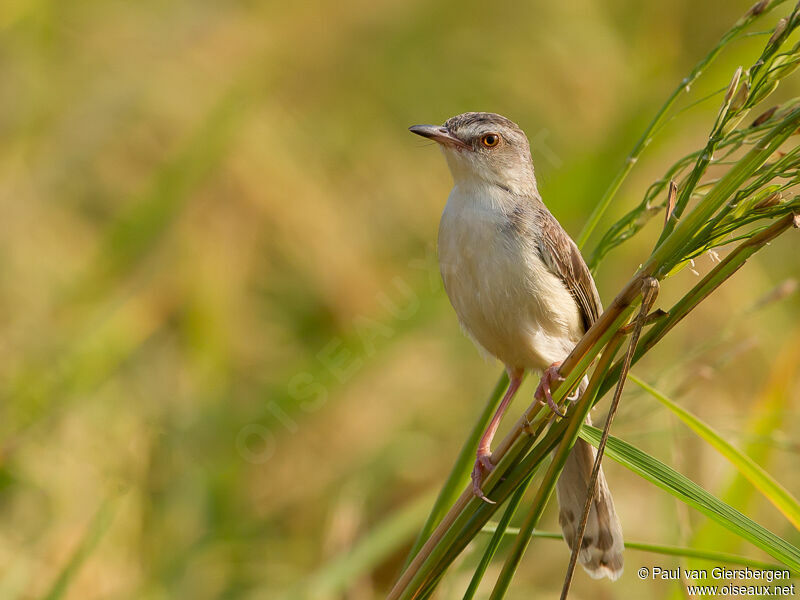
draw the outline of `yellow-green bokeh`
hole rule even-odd
[[[438,150],[405,130],[414,123],[437,122],[469,109],[507,114],[529,132],[543,199],[574,236],[643,129],[673,87],[750,5],[750,0],[573,0],[569,2],[343,2],[6,0],[0,4],[0,579],[2,597],[129,598],[279,598],[314,579],[319,598],[379,599],[390,585],[436,488],[441,484],[500,369],[480,356],[461,332],[439,283],[433,240],[451,180]],[[789,490],[797,494],[799,299],[794,292],[763,308],[750,310],[766,293],[799,273],[798,236],[792,231],[755,258],[635,369],[641,378],[660,386],[747,450]],[[615,425],[616,434],[650,451],[795,544],[799,536],[772,506],[734,479],[730,466],[649,398],[629,389]],[[611,463],[607,471],[627,537],[644,541],[687,545],[696,530],[726,551],[763,556],[727,537],[663,493]],[[716,97],[671,122],[646,152],[601,225],[601,230],[632,206],[673,161],[703,144],[720,98]],[[556,596],[568,555],[561,543],[543,540],[533,543],[509,598]],[[675,559],[628,552],[626,576],[614,585],[577,574],[574,598],[671,597],[671,585],[636,580],[637,566],[679,564]],[[606,303],[646,256],[657,234],[657,219],[636,238],[610,254],[597,273],[598,286]],[[732,44],[681,105],[724,87],[738,64],[751,65],[765,37],[757,35]],[[443,584],[439,598],[460,598],[479,553],[474,545]],[[385,532],[352,574],[335,561],[374,531]],[[663,286],[664,305],[679,297],[696,276],[687,270]],[[337,572],[347,583],[347,595],[319,592],[335,588]],[[779,90],[783,98],[800,92],[797,79]],[[555,515],[547,513],[542,525],[555,531]],[[755,28],[773,28],[777,13]],[[529,381],[517,409],[531,396]]]

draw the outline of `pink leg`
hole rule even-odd
[[[561,361],[552,364],[544,371],[534,395],[539,402],[547,404],[555,414],[563,418],[567,416],[559,410],[552,397],[550,388],[553,381],[563,381],[564,379],[559,372]]]
[[[491,443],[504,413],[522,383],[524,373],[524,369],[509,369],[510,382],[506,392],[492,419],[480,440],[477,451],[477,456],[471,476],[473,492],[476,496],[489,503],[494,503],[483,494],[481,487],[484,472],[489,473],[495,467],[491,460]]]

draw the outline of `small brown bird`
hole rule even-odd
[[[603,310],[596,287],[577,246],[542,202],[537,187],[527,136],[515,123],[496,113],[471,112],[452,117],[441,126],[416,124],[410,131],[439,143],[455,182],[441,218],[438,240],[440,267],[445,289],[463,327],[478,346],[504,363],[511,381],[495,415],[481,438],[472,475],[474,493],[488,502],[480,487],[484,474],[493,468],[490,445],[503,415],[519,387],[526,369],[543,373],[534,397],[559,412],[550,394],[550,384],[561,377],[557,368]],[[617,579],[623,571],[623,532],[602,470],[578,559],[591,577]],[[559,521],[566,539],[571,548],[582,513],[595,452],[589,444],[579,438],[568,458],[556,487],[560,508]]]

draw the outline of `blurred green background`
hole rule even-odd
[[[438,219],[451,183],[439,151],[405,131],[411,123],[437,123],[468,109],[505,113],[529,132],[543,198],[574,237],[628,151],[672,88],[751,4],[750,0],[574,0],[570,2],[343,2],[2,0],[0,15],[0,598],[380,598],[392,583],[415,534],[500,371],[463,337],[439,282],[434,245]],[[760,254],[634,369],[726,434],[796,494],[800,492],[797,468],[800,332],[794,278],[800,266],[796,233],[789,233]],[[653,453],[796,545],[800,539],[778,512],[735,477],[730,467],[652,400],[628,389],[614,433]],[[615,463],[606,470],[628,539],[714,548],[764,558]],[[703,144],[718,107],[719,95],[672,122],[646,152],[600,229],[631,207],[674,160]],[[569,553],[563,543],[540,539],[531,546],[508,598],[557,597]],[[676,566],[679,560],[628,551],[624,578],[615,585],[577,573],[573,598],[672,597],[675,584],[638,581],[638,566]],[[649,252],[660,218],[609,256],[596,274],[606,304]],[[737,65],[750,66],[765,39],[756,35],[732,45],[691,93],[695,99],[725,86]],[[481,546],[472,545],[441,586],[438,598],[460,598]],[[688,269],[663,285],[663,308],[697,279]],[[511,414],[529,401],[535,379],[530,379]],[[768,30],[787,9],[780,9],[755,27]],[[542,526],[557,530],[555,513],[548,510]],[[703,273],[712,262],[705,256],[695,267]]]

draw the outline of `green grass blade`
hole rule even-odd
[[[710,426],[672,401],[660,392],[631,374],[630,379],[654,397],[663,405],[669,409],[699,436],[717,450],[775,506],[796,528],[800,529],[800,504],[796,498],[761,467],[754,461],[727,441]]]
[[[530,542],[531,537],[552,494],[568,456],[578,437],[581,426],[593,405],[602,376],[612,362],[622,342],[622,336],[614,334],[606,346],[589,383],[568,418],[563,421],[564,432],[559,436],[559,442],[552,459],[520,528],[520,532],[509,552],[490,596],[490,600],[500,600],[506,596],[512,579]],[[547,435],[549,436],[556,432],[557,428],[551,428]]]
[[[474,465],[476,449],[481,436],[496,410],[509,383],[508,374],[504,370],[492,391],[484,409],[463,446],[451,471],[424,525],[417,537],[405,562],[404,569],[418,552],[451,505],[452,505],[461,493]]]
[[[750,440],[745,446],[744,452],[760,464],[768,464],[776,448],[761,441],[769,436],[780,427],[791,398],[790,389],[794,384],[800,363],[800,349],[795,342],[800,336],[800,329],[796,329],[777,352],[775,361],[771,364],[771,373],[765,386],[750,405],[750,415],[741,430],[745,439]],[[716,526],[709,520],[695,529],[690,539],[690,545],[697,547],[711,547],[733,551],[739,551],[738,542],[742,541],[726,530]],[[724,501],[731,503],[735,501],[741,511],[747,513],[757,491],[738,471],[733,471],[723,486],[719,497]]]
[[[773,2],[761,12],[754,14],[750,11],[735,23],[720,39],[716,46],[694,66],[688,75],[679,82],[666,101],[660,108],[644,132],[639,138],[631,152],[594,208],[576,241],[579,248],[583,248],[605,213],[622,184],[636,163],[646,147],[652,142],[653,137],[665,120],[670,110],[680,96],[689,91],[694,83],[727,45],[755,20],[786,0],[778,0]]]
[[[793,570],[800,572],[800,549],[766,529],[708,492],[689,479],[655,458],[618,438],[609,437],[606,453],[613,459],[640,476],[668,492],[686,504],[695,508],[721,525],[754,544]],[[579,434],[582,438],[596,446],[600,440],[602,433],[600,429],[583,425]]]
[[[476,592],[485,572],[502,540],[507,531],[508,526],[528,487],[532,478],[532,473],[518,489],[517,489],[509,500],[504,513],[498,524],[496,525],[494,533],[478,564],[465,594],[462,600],[472,600]]]
[[[785,570],[785,566],[753,559],[747,557],[729,553],[695,548],[633,541],[625,541],[624,546],[628,549],[641,551],[664,555],[699,559],[718,564],[723,563],[745,566],[755,569],[778,570]],[[533,537],[538,538],[563,541],[562,533],[539,531],[533,531]],[[499,523],[488,523],[480,532],[495,534],[499,531]],[[520,528],[508,527],[503,530],[503,535],[518,535]]]
[[[409,577],[406,572],[387,598],[395,600],[421,600],[439,580],[444,572],[492,516],[499,506],[505,502],[528,475],[534,473],[563,437],[567,424],[559,421],[536,443],[518,438],[519,446],[516,451],[513,445],[484,482],[484,489],[497,504],[489,504],[471,494],[465,494],[470,498],[451,522],[434,547],[422,557],[425,547],[409,568],[414,568],[414,562],[420,562]],[[536,435],[542,435],[540,430]]]

